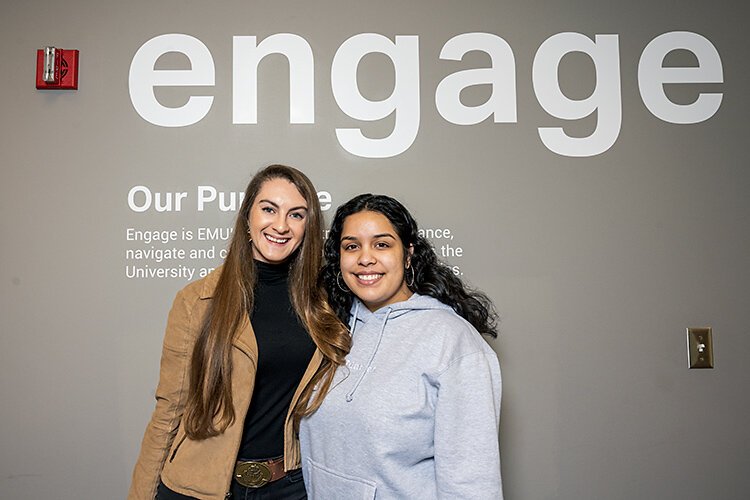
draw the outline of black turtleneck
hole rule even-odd
[[[254,389],[249,409],[245,420],[243,436],[238,458],[247,459],[260,459],[281,456],[284,452],[283,432],[285,419],[294,393],[316,347],[294,312],[289,293],[288,277],[289,263],[274,265],[256,261],[257,282],[254,292],[254,304],[250,319],[258,345],[259,357]]]

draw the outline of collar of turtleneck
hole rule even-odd
[[[290,266],[288,261],[280,264],[271,264],[255,260],[258,282],[266,285],[279,284],[286,282],[288,278]]]

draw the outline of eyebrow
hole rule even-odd
[[[257,201],[259,202],[257,203],[262,203],[264,202],[270,204],[275,208],[279,208],[279,205],[272,201],[267,199],[262,199]],[[307,206],[301,205],[302,206],[293,207],[288,210],[289,211],[299,210],[303,210],[307,211],[308,210]]]
[[[377,234],[372,237],[372,239],[384,238],[387,237],[395,240],[396,238],[392,235],[389,233],[380,233],[382,234]],[[358,240],[358,238],[354,236],[342,236],[340,241],[354,241]]]

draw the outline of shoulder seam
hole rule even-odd
[[[437,378],[439,378],[446,372],[454,365],[458,362],[467,357],[472,356],[478,354],[485,356],[484,350],[478,349],[467,353],[463,354],[451,360],[444,369],[437,373]]]

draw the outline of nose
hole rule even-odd
[[[358,265],[363,266],[370,266],[375,264],[376,260],[374,255],[368,247],[363,247],[359,254],[358,259]]]
[[[278,234],[283,234],[289,231],[289,228],[286,216],[280,213],[274,222],[273,228]]]

